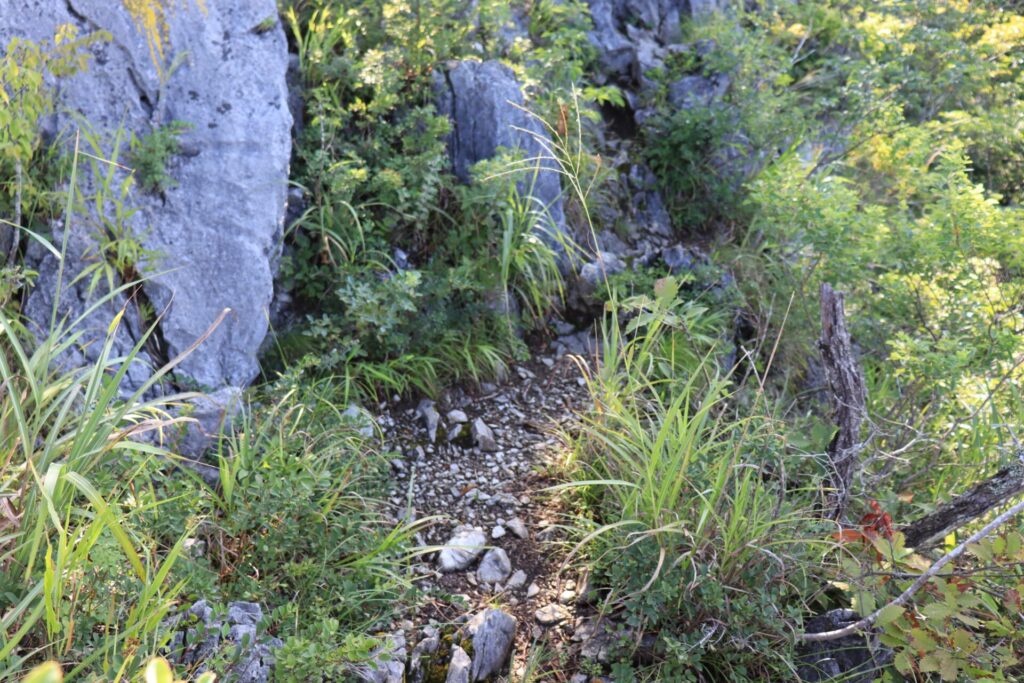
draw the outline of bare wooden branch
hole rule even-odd
[[[990,478],[980,482],[964,493],[938,508],[934,512],[915,521],[901,529],[905,537],[906,546],[915,548],[926,547],[940,541],[950,533],[990,511],[999,507],[1009,500],[1024,492],[1024,450],[1017,453],[1017,462],[1001,469]]]
[[[851,485],[859,463],[858,458],[862,445],[860,438],[861,426],[866,414],[866,390],[860,366],[853,352],[851,340],[846,324],[843,293],[834,291],[828,283],[822,283],[820,293],[820,313],[822,330],[819,347],[829,386],[834,418],[837,426],[837,431],[828,447],[830,489],[825,513],[828,518],[838,520],[843,517],[849,498]]]
[[[931,579],[938,575],[942,568],[964,553],[968,547],[980,541],[1024,510],[1024,501],[1020,501],[1012,507],[1001,514],[981,529],[938,560],[926,571],[919,576],[913,583],[896,598],[865,617],[845,627],[833,631],[801,634],[798,638],[805,642],[817,642],[835,640],[866,630],[874,624],[885,610],[893,606],[903,606]]]

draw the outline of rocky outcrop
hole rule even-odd
[[[199,600],[185,612],[171,617],[164,624],[172,633],[168,646],[168,659],[193,671],[205,671],[205,663],[216,657],[219,663],[228,660],[229,670],[217,672],[226,674],[226,679],[246,683],[265,683],[270,680],[274,664],[273,652],[284,644],[278,638],[260,638],[256,629],[263,618],[262,608],[257,603],[235,602],[229,604],[226,615],[218,615],[205,600]]]
[[[666,55],[667,46],[681,42],[680,18],[686,11],[685,3],[678,0],[590,0],[589,4],[594,27],[588,37],[598,51],[602,71],[608,76],[619,82],[639,81],[645,72],[662,64]]]
[[[647,71],[662,66],[667,56],[673,51],[681,49],[681,21],[687,18],[703,19],[722,9],[723,0],[588,0],[593,27],[588,37],[598,52],[601,71],[604,77],[625,86],[636,84],[649,85],[645,75]]]
[[[520,86],[510,68],[496,61],[466,61],[448,63],[433,75],[437,109],[451,121],[451,130],[447,143],[453,171],[462,182],[470,182],[470,169],[478,162],[495,157],[499,148],[519,150],[525,159],[537,159],[519,183],[520,194],[532,197],[550,227],[561,232],[566,228],[559,169],[552,156],[550,136],[537,119],[526,112]]]
[[[133,389],[150,374],[146,366],[185,352],[225,309],[231,310],[219,328],[178,367],[185,386],[214,389],[248,384],[258,373],[256,354],[267,332],[267,315],[282,238],[292,123],[285,76],[289,60],[282,26],[265,21],[278,15],[274,0],[222,0],[199,9],[195,3],[171,3],[162,56],[154,52],[122,3],[105,0],[12,0],[0,4],[0,45],[15,36],[38,40],[51,39],[60,24],[76,25],[82,34],[106,30],[110,39],[92,45],[90,67],[56,84],[59,111],[54,129],[87,125],[105,144],[102,153],[110,154],[109,141],[119,127],[142,138],[160,125],[180,120],[190,126],[181,136],[181,154],[172,159],[167,171],[176,184],[156,194],[136,185],[123,200],[126,208],[138,208],[125,225],[153,256],[136,266],[147,278],[141,290],[157,314],[158,358],[143,355],[125,383]],[[77,317],[97,298],[83,283],[70,284],[96,257],[97,214],[73,216],[59,314]],[[39,278],[25,311],[40,334],[48,330],[60,263],[53,255],[34,253]],[[102,337],[125,297],[118,297],[85,320],[86,341]],[[115,355],[125,352],[141,336],[141,322],[129,315],[115,346]],[[83,160],[80,194],[94,194],[100,183]],[[80,344],[84,360],[94,360],[100,344]]]

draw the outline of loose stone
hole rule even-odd
[[[452,647],[452,654],[445,683],[470,683],[472,661],[465,651],[459,646]]]
[[[514,617],[498,609],[487,609],[474,616],[465,626],[465,634],[472,639],[473,651],[471,677],[473,681],[485,681],[502,669],[509,656],[515,637],[517,621]]]
[[[529,537],[529,533],[526,526],[522,520],[517,517],[506,523],[507,528],[516,536],[521,539],[525,539]]]
[[[508,578],[512,571],[511,562],[506,552],[500,548],[493,548],[484,555],[477,572],[477,577],[481,582],[491,584],[503,582]]]
[[[442,572],[452,572],[467,568],[483,551],[487,541],[483,531],[475,527],[463,525],[456,528],[453,534],[439,554],[439,564]]]
[[[506,587],[510,589],[518,589],[525,585],[527,580],[527,574],[522,570],[517,570],[509,579]]]
[[[543,626],[552,626],[562,622],[569,618],[569,613],[563,606],[556,604],[549,604],[535,611],[535,618],[538,623]]]
[[[471,429],[474,442],[481,451],[488,452],[494,452],[499,449],[492,430],[480,417],[473,421]]]

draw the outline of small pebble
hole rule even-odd
[[[519,517],[509,520],[506,524],[507,528],[516,536],[521,539],[525,539],[529,537],[529,533],[527,527]]]
[[[521,569],[513,573],[506,585],[508,589],[517,589],[522,587],[527,582],[527,574]]]
[[[557,604],[549,604],[535,611],[535,618],[538,623],[544,626],[551,626],[562,622],[569,618],[569,612],[562,606]]]

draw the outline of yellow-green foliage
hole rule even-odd
[[[143,683],[185,683],[185,681],[176,677],[170,664],[167,660],[161,657],[154,657],[134,679]],[[64,679],[62,668],[57,662],[50,661],[36,667],[23,679],[22,683],[61,683]],[[194,683],[215,683],[217,676],[211,672],[205,672],[194,679]]]
[[[170,28],[169,23],[179,4],[178,0],[122,0],[125,7],[132,17],[139,31],[145,35],[153,64],[162,72],[166,59],[166,54],[170,48]],[[196,7],[205,14],[207,10],[205,0],[194,0]],[[187,9],[188,0],[180,0],[181,9]]]
[[[80,38],[74,25],[62,25],[57,29],[52,43],[39,43],[15,37],[8,43],[0,60],[0,161],[28,163],[39,145],[39,119],[52,112],[54,106],[52,92],[44,81],[48,73],[58,77],[65,77],[86,67],[89,55],[85,48],[92,43],[105,38],[105,33],[94,33]]]

